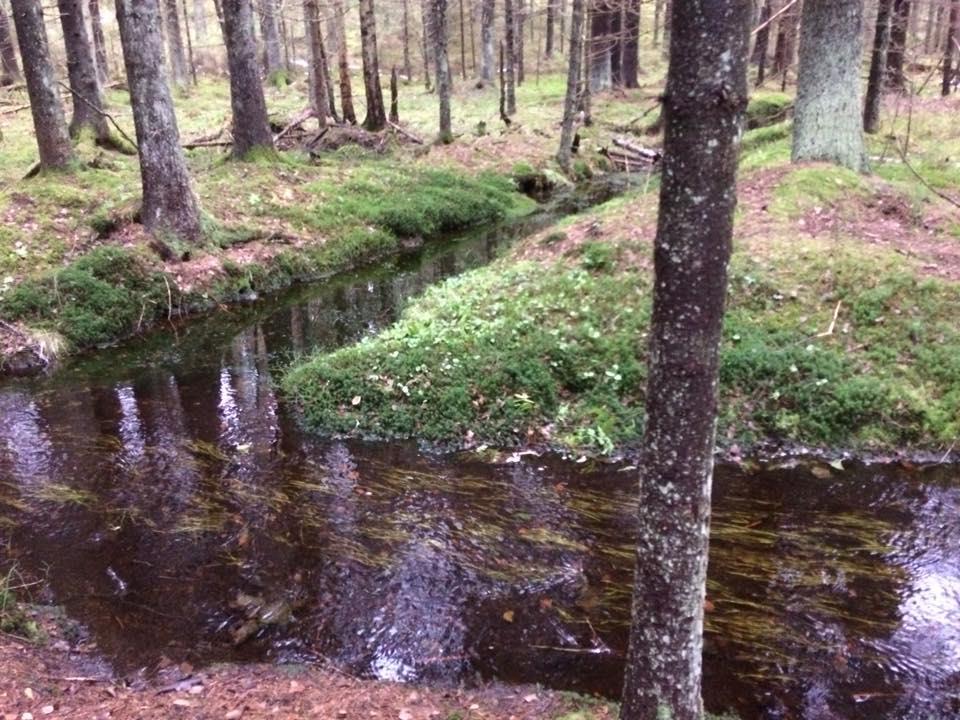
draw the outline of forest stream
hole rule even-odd
[[[9,552],[30,574],[47,577],[54,601],[85,626],[118,673],[148,672],[162,661],[208,663],[227,661],[324,662],[352,673],[385,679],[443,683],[495,679],[618,696],[629,623],[637,469],[633,466],[511,452],[443,454],[412,444],[324,440],[300,432],[293,411],[276,392],[272,372],[296,354],[349,344],[392,323],[406,299],[439,280],[491,260],[499,243],[495,234],[480,234],[384,268],[297,290],[277,300],[241,307],[76,361],[47,379],[8,381],[0,387],[0,534],[9,536]],[[704,689],[707,707],[753,718],[943,718],[960,713],[960,478],[958,467],[793,460],[717,468],[708,588]]]

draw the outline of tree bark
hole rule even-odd
[[[40,167],[44,169],[63,169],[73,160],[73,152],[61,103],[54,69],[50,56],[42,9],[39,0],[11,0],[12,13],[21,55],[40,159]]]
[[[22,77],[17,57],[10,21],[1,3],[0,5],[0,86],[9,86],[19,81]]]
[[[99,82],[94,62],[94,55],[83,14],[83,0],[58,0],[58,7],[66,54],[69,84],[72,98],[73,114],[68,128],[70,136],[74,138],[78,137],[84,129],[89,129],[98,142],[106,144],[110,139],[110,131],[105,117],[102,112],[103,104]]]
[[[611,1],[609,15],[609,40],[610,52],[611,86],[622,87],[622,55],[623,31],[622,22],[623,18],[622,9],[619,2]]]
[[[176,0],[164,0],[164,15],[166,23],[166,35],[169,53],[172,83],[180,91],[186,91],[188,84],[188,74],[186,56],[180,28],[178,4]]]
[[[894,0],[890,33],[890,40],[887,55],[887,82],[889,87],[895,90],[906,91],[906,76],[904,70],[904,66],[911,7],[910,0]]]
[[[495,0],[481,0],[481,50],[480,79],[485,82],[492,83],[494,75],[495,51]]]
[[[390,122],[397,124],[399,123],[398,97],[398,75],[396,66],[393,66],[391,71],[390,86],[391,97],[389,118]]]
[[[526,12],[525,9],[525,0],[516,0],[516,4],[514,7],[515,30],[514,35],[514,60],[516,67],[516,85],[522,85],[525,80],[525,66],[524,62],[525,56],[524,25]]]
[[[622,48],[622,83],[625,88],[638,88],[639,60],[639,40],[641,20],[641,0],[628,0],[624,12],[624,18]]]
[[[557,156],[558,164],[569,173],[578,107],[578,99],[581,76],[581,67],[583,52],[584,0],[573,0],[570,28],[571,33],[568,48],[568,63],[567,82],[561,131],[560,145]]]
[[[344,122],[356,125],[357,120],[352,97],[352,90],[345,25],[345,10],[343,0],[334,0],[333,4],[338,38],[338,72],[341,101],[341,108]],[[405,44],[405,62],[409,62],[409,55]],[[406,0],[404,6],[406,11]]]
[[[775,51],[775,73],[781,76],[781,87],[785,87],[790,69],[794,65],[800,21],[801,9],[794,5],[780,16],[778,23],[778,32],[777,45]]]
[[[230,81],[231,107],[233,115],[233,158],[242,159],[256,148],[273,148],[273,136],[268,122],[265,98],[261,81],[254,37],[253,14],[251,0],[222,0],[222,6]]]
[[[589,80],[591,93],[609,89],[612,83],[611,50],[612,50],[611,15],[607,0],[592,0],[593,4],[590,10],[590,39],[587,45],[587,51],[589,55]]]
[[[194,0],[193,5],[193,13],[194,25],[198,40],[204,38],[207,33],[207,13],[206,0]]]
[[[99,4],[99,0],[90,0],[89,4],[89,8],[91,19],[91,29],[94,51],[94,55],[97,71],[97,76],[102,86],[109,81],[109,64],[101,14]]]
[[[277,0],[259,0],[259,14],[261,33],[264,42],[263,57],[263,65],[267,81],[272,84],[278,84],[285,72],[279,28]]]
[[[365,92],[367,105],[367,114],[363,124],[364,128],[370,131],[378,131],[386,127],[386,117],[379,71],[375,18],[373,0],[360,0],[361,46]]]
[[[893,0],[879,0],[869,74],[864,107],[863,122],[863,130],[868,133],[876,133],[879,129],[879,125],[886,59],[890,38],[890,24]]]
[[[403,46],[403,63],[406,82],[410,82],[412,78],[412,66],[409,42],[409,0],[403,0],[402,9],[402,24]]]
[[[329,109],[328,90],[325,79],[326,75],[324,71],[325,59],[325,52],[323,45],[321,22],[318,0],[304,0],[303,7],[308,49],[310,61],[309,72],[310,99],[317,116],[318,124],[321,129],[326,128]]]
[[[555,20],[557,9],[557,0],[547,0],[546,9],[545,48],[544,54],[546,58],[551,58],[553,54],[555,24]]]
[[[654,255],[655,285],[651,323],[646,427],[642,448],[637,559],[631,632],[620,720],[700,720],[703,715],[701,692],[703,622],[716,419],[719,354],[736,199],[736,169],[747,94],[746,81],[750,3],[739,0],[715,0],[711,2],[676,2],[673,10],[669,72],[664,102],[665,138],[660,207]]]
[[[184,25],[184,33],[187,44],[187,56],[190,75],[193,85],[196,86],[198,82],[196,65],[195,60],[192,35],[190,27],[190,16],[189,9],[187,5],[187,0],[182,0],[182,5]]]
[[[461,76],[463,81],[467,80],[466,44],[466,25],[463,0],[459,0],[460,37],[461,71]]]
[[[759,23],[764,26],[756,35],[756,43],[754,47],[754,54],[753,58],[758,67],[757,73],[756,86],[761,86],[765,79],[767,58],[769,50],[770,27],[769,23],[772,13],[770,0],[765,1],[759,17]]]
[[[956,47],[957,39],[960,32],[960,0],[951,0],[943,63],[943,74],[941,92],[944,97],[950,94],[955,75],[957,71],[952,60],[958,54]]]
[[[863,137],[860,97],[860,69],[863,27],[863,0],[805,0],[801,25],[800,54],[792,156],[794,161],[827,161],[858,171],[867,171],[867,164]]]
[[[138,145],[143,195],[141,217],[147,231],[161,238],[169,235],[188,242],[196,241],[201,237],[200,214],[198,202],[192,190],[182,149],[170,90],[165,76],[159,0],[116,0],[116,8]]]
[[[506,108],[507,115],[512,117],[516,112],[516,98],[515,33],[516,28],[513,4],[513,0],[504,0],[505,18],[505,41],[506,63],[504,68],[505,78]]]
[[[433,33],[432,40],[435,63],[435,72],[439,105],[439,142],[446,144],[451,143],[453,139],[451,123],[451,108],[450,104],[451,82],[448,53],[448,35],[447,0],[429,0],[430,4],[431,26]]]
[[[430,67],[434,63],[432,41],[433,31],[431,25],[432,14],[430,8],[430,0],[420,0],[421,8],[421,24],[422,52],[424,67],[424,85],[427,92],[432,92],[432,87]]]

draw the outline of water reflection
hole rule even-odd
[[[407,445],[322,441],[302,436],[270,379],[272,362],[309,349],[351,342],[392,322],[403,299],[441,276],[486,260],[493,244],[485,237],[442,256],[303,294],[275,307],[250,309],[188,328],[67,370],[50,381],[0,387],[0,532],[9,535],[9,552],[34,571],[47,571],[56,599],[90,627],[100,647],[123,672],[169,660],[322,659],[358,672],[388,679],[471,680],[479,676],[540,683],[617,695],[628,629],[635,481],[632,468],[572,465],[553,457],[526,457],[494,467],[469,457],[438,457]],[[854,468],[825,479],[801,465],[748,473],[720,467],[716,481],[705,662],[707,705],[764,718],[927,718],[960,713],[960,497],[956,469]]]

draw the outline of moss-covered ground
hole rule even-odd
[[[952,206],[921,185],[888,146],[880,138],[871,148],[876,174],[868,177],[823,165],[789,166],[789,122],[750,131],[745,138],[736,239],[722,352],[720,434],[724,445],[749,445],[769,439],[820,446],[949,448],[960,435],[960,265]],[[315,357],[289,371],[284,387],[299,402],[308,425],[321,432],[421,438],[455,445],[547,443],[604,453],[637,440],[642,429],[645,382],[645,344],[651,289],[650,253],[656,220],[656,193],[649,191],[618,199],[524,240],[495,264],[441,284],[414,303],[394,327],[357,345]],[[959,108],[955,100],[930,102],[912,118],[912,164],[936,189],[960,190],[959,140],[948,124]]]

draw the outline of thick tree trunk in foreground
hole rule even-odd
[[[352,91],[345,26],[345,11],[343,0],[334,0],[333,9],[335,15],[336,29],[338,40],[338,72],[343,120],[354,125],[358,124],[352,98]],[[405,45],[405,62],[409,62],[409,54]],[[404,6],[406,10],[406,1]]]
[[[954,75],[957,71],[953,62],[954,57],[960,55],[957,49],[957,40],[960,35],[960,0],[952,0],[950,10],[943,63],[943,77],[941,91],[943,96],[949,96],[954,79]]]
[[[77,137],[85,127],[90,129],[98,141],[109,142],[110,133],[106,118],[102,113],[103,104],[92,47],[83,15],[82,0],[58,0],[58,8],[64,37],[69,83],[72,99],[73,113],[69,128],[70,137]]]
[[[253,149],[262,147],[273,148],[273,137],[268,122],[265,99],[256,54],[256,45],[253,35],[253,20],[251,0],[223,0],[222,6],[230,80],[231,102],[233,117],[233,158],[242,159]]]
[[[516,95],[515,91],[516,83],[515,52],[515,33],[516,27],[513,4],[513,0],[504,0],[505,18],[505,59],[506,63],[504,69],[505,76],[506,114],[510,117],[516,113]]]
[[[329,95],[326,81],[325,62],[325,51],[323,46],[321,22],[318,0],[304,0],[303,8],[310,62],[309,84],[310,88],[310,99],[317,116],[319,127],[324,128],[327,124],[327,118],[330,113],[329,106]]]
[[[443,143],[450,143],[453,139],[451,124],[451,109],[450,104],[451,82],[448,52],[448,35],[447,0],[430,0],[431,27],[433,32],[432,42],[434,50],[436,83],[439,103],[439,141]]]
[[[73,152],[60,99],[56,76],[50,56],[42,9],[39,0],[11,0],[12,11],[18,39],[40,158],[40,166],[45,169],[65,168],[73,158]]]
[[[624,12],[621,70],[622,74],[622,83],[625,88],[638,88],[639,60],[639,40],[641,20],[641,0],[628,0]]]
[[[866,171],[867,165],[863,136],[860,94],[860,69],[863,23],[863,0],[806,0],[803,9],[792,157],[794,162],[809,161],[827,161],[859,171]]]
[[[481,49],[480,80],[493,83],[495,58],[495,34],[494,30],[495,10],[495,0],[481,0]]]
[[[15,83],[22,77],[17,58],[10,21],[1,3],[0,5],[0,86],[7,86]]]
[[[909,0],[894,0],[891,24],[889,45],[887,55],[887,81],[890,88],[901,91],[906,90],[906,78],[904,67],[911,7]]]
[[[201,235],[199,206],[191,187],[182,149],[171,95],[164,69],[160,11],[158,0],[116,0],[116,8],[138,145],[143,195],[141,217],[147,231],[157,236],[171,235],[185,241],[196,241]]]
[[[747,99],[746,76],[750,3],[744,0],[713,0],[709,2],[676,2],[673,10],[669,75],[664,101],[665,125],[664,163],[655,251],[655,286],[651,324],[646,428],[644,437],[632,627],[620,719],[625,720],[698,720],[702,719],[701,680],[704,605],[710,518],[720,342],[732,240],[739,142]]]
[[[280,34],[277,0],[259,0],[259,14],[261,33],[264,42],[263,65],[268,82],[276,84],[285,71]]]
[[[171,78],[174,85],[180,91],[186,90],[188,85],[188,73],[186,55],[180,28],[177,0],[165,0],[164,14],[166,23],[166,34],[169,53],[171,72]]]
[[[880,111],[883,92],[886,58],[890,37],[890,23],[893,0],[879,0],[878,9],[864,109],[863,120],[863,130],[868,133],[876,133],[879,128]]]
[[[568,64],[567,83],[561,131],[560,145],[557,156],[558,163],[565,171],[569,171],[575,130],[576,117],[578,112],[578,97],[580,84],[583,50],[584,0],[573,0],[572,8],[570,41],[568,47]]]
[[[359,5],[360,12],[361,44],[364,83],[367,106],[367,113],[363,124],[364,128],[370,131],[379,131],[386,126],[386,115],[380,78],[376,31],[376,23],[373,0],[360,0]]]
[[[109,66],[106,43],[99,3],[99,0],[90,0],[89,5],[89,9],[91,20],[91,31],[94,50],[94,57],[99,81],[103,86],[109,81]]]

